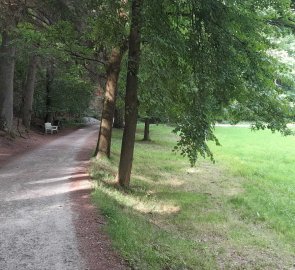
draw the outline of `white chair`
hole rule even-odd
[[[57,134],[58,130],[58,126],[51,126],[53,125],[49,122],[45,123],[45,133],[46,135],[49,131],[52,135],[55,130]]]

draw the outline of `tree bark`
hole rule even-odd
[[[26,79],[23,96],[22,117],[22,122],[23,124],[26,128],[28,130],[30,129],[33,101],[34,92],[37,69],[38,57],[37,55],[32,55],[29,60],[29,62]]]
[[[114,120],[113,127],[116,128],[120,129],[124,128],[124,116],[122,111],[123,110],[117,107],[115,109],[114,116]]]
[[[134,149],[136,128],[137,123],[138,105],[137,93],[138,87],[138,76],[140,57],[141,28],[141,15],[143,0],[133,0],[132,3],[131,26],[130,30],[129,45],[128,65],[127,74],[126,93],[125,98],[125,125],[123,135],[122,144],[119,167],[117,179],[119,183],[122,187],[129,187],[131,173]]]
[[[0,47],[0,129],[9,132],[11,132],[13,124],[13,82],[14,78],[15,58],[15,47],[10,44],[10,38],[7,32],[5,30],[2,34],[2,43]]]
[[[52,100],[51,93],[54,76],[54,63],[52,62],[50,62],[46,70],[46,111],[45,120],[44,118],[45,123],[48,122],[52,123],[53,119],[52,106]]]
[[[150,120],[149,118],[145,118],[145,122],[144,135],[143,141],[150,141]]]
[[[117,91],[117,85],[120,72],[120,68],[123,55],[126,49],[122,47],[123,48],[113,48],[108,62],[106,71],[107,75],[105,95],[104,100],[100,129],[95,155],[98,157],[105,156],[110,157],[112,130],[114,115],[116,99]]]

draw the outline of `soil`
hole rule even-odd
[[[127,265],[113,249],[109,238],[104,229],[106,222],[104,218],[95,206],[91,203],[91,195],[89,190],[82,190],[83,183],[81,180],[87,181],[91,185],[91,181],[89,181],[88,170],[92,151],[95,149],[97,136],[95,135],[89,141],[88,139],[79,153],[76,158],[79,163],[71,179],[72,181],[71,186],[80,191],[73,193],[71,197],[74,203],[73,203],[72,207],[78,215],[74,221],[79,245],[79,250],[83,258],[85,258],[87,263],[87,269],[92,270],[105,270],[109,269],[116,270],[130,269]]]
[[[94,148],[97,137],[98,126],[94,126],[77,130],[65,130],[55,135],[46,135],[36,132],[31,132],[26,139],[22,138],[10,139],[0,135],[0,231],[0,269],[79,269],[99,270],[110,269],[128,269],[127,265],[112,248],[111,242],[104,229],[105,225],[105,219],[91,202],[92,184],[87,172],[89,163],[89,159]]]

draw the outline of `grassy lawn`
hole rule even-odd
[[[190,168],[188,160],[171,152],[177,138],[171,132],[171,128],[164,126],[152,126],[151,131],[152,142],[141,142],[143,127],[139,124],[131,187],[129,191],[122,191],[114,183],[119,156],[122,131],[115,130],[113,137],[112,156],[111,160],[93,161],[92,173],[97,182],[97,189],[92,197],[108,220],[107,230],[113,240],[114,245],[135,269],[293,269],[295,260],[295,137],[286,138],[266,131],[254,133],[245,128],[217,128],[216,133],[223,147],[212,146],[216,160],[216,165],[202,159],[195,168]]]

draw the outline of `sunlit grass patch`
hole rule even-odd
[[[285,138],[265,132],[254,133],[246,129],[226,128],[218,128],[216,132],[224,147],[213,147],[217,164],[214,165],[206,161],[201,161],[192,169],[187,160],[171,151],[177,139],[169,127],[161,125],[151,127],[151,141],[147,143],[141,142],[142,130],[138,132],[131,184],[129,191],[120,188],[115,184],[121,139],[121,131],[115,131],[113,136],[112,157],[109,161],[105,159],[93,163],[93,177],[98,180],[94,199],[108,220],[107,228],[113,240],[114,245],[135,269],[276,269],[291,268],[294,262],[294,223],[294,173],[292,165],[295,150],[290,150],[294,138]],[[267,141],[267,149],[262,145]]]
[[[108,231],[112,237],[114,245],[121,253],[134,269],[212,269],[213,264],[209,262],[203,262],[202,256],[206,255],[206,250],[194,242],[175,236],[171,235],[164,230],[159,229],[156,225],[148,221],[142,216],[135,213],[126,207],[120,206],[108,196],[104,195],[97,191],[95,198],[99,204],[103,213],[109,219]],[[193,250],[195,256],[190,255]]]
[[[134,176],[132,189],[128,190],[123,190],[115,185],[113,172],[115,161],[103,160],[93,165],[94,176],[99,179],[96,190],[94,194],[94,199],[108,220],[108,231],[112,237],[114,242],[114,246],[121,251],[121,253],[134,269],[210,269],[215,268],[215,264],[203,245],[193,240],[185,238],[178,234],[173,235],[162,226],[159,218],[153,218],[159,215],[163,217],[176,215],[181,209],[174,199],[173,196],[165,196],[165,194],[157,194],[158,190],[152,188],[155,182]],[[111,173],[98,173],[99,169],[103,171],[107,169]]]

